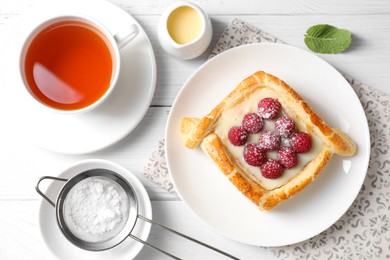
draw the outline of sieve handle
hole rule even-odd
[[[227,257],[233,259],[238,260],[240,259],[236,257],[223,251],[205,243],[172,229],[164,225],[138,214],[137,218],[142,220],[151,224],[157,225],[158,226],[172,233],[182,237],[186,239],[196,243],[223,255]],[[171,254],[144,241],[130,234],[129,233],[129,237],[130,237],[141,243],[151,247],[152,248],[174,259],[181,259]]]
[[[38,181],[35,188],[39,195],[40,195],[48,202],[54,207],[55,207],[55,203],[46,196],[39,188],[40,182],[46,179],[50,179],[58,181],[62,181],[65,182],[69,180],[67,179],[65,179],[56,177],[46,176],[42,176]]]

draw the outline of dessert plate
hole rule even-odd
[[[151,44],[145,32],[136,20],[122,9],[108,2],[100,0],[94,1],[90,0],[84,1],[52,1],[44,0],[23,16],[11,35],[5,47],[3,60],[6,64],[4,73],[5,83],[3,87],[3,95],[7,96],[6,100],[12,108],[15,115],[15,127],[25,128],[26,139],[41,147],[57,152],[71,154],[79,154],[93,152],[107,147],[117,142],[130,133],[141,121],[148,109],[154,93],[156,82],[156,62]],[[81,114],[70,115],[66,114],[54,113],[33,102],[25,90],[19,72],[19,54],[25,37],[35,25],[51,17],[58,15],[64,15],[75,12],[86,15],[102,22],[114,34],[128,24],[137,24],[140,30],[139,35],[131,42],[120,50],[121,60],[121,69],[117,84],[110,96],[102,105],[95,109]]]
[[[329,64],[315,55],[291,46],[273,43],[267,44],[263,43],[241,46],[222,53],[207,62],[194,73],[184,85],[173,104],[166,128],[166,154],[168,168],[178,194],[194,213],[216,230],[230,238],[243,243],[261,246],[280,246],[292,244],[311,238],[328,228],[340,218],[351,205],[358,193],[365,178],[370,152],[370,143],[368,126],[364,111],[355,93],[343,76]],[[180,138],[180,122],[183,117],[203,117],[244,79],[258,70],[262,70],[281,78],[301,95],[325,121],[347,133],[357,143],[358,151],[355,156],[347,158],[335,156],[316,180],[296,196],[268,212],[262,212],[240,193],[200,149],[186,149]]]
[[[117,246],[107,250],[96,252],[84,250],[77,247],[67,240],[61,232],[56,221],[56,213],[54,208],[46,200],[42,199],[39,215],[39,223],[41,232],[43,239],[55,258],[67,260],[74,259],[92,259],[97,260],[102,259],[132,259],[143,249],[143,244],[136,241],[131,238],[127,238]],[[81,172],[91,169],[102,168],[111,170],[119,174],[125,178],[134,189],[137,197],[139,206],[138,208],[139,214],[147,218],[152,219],[152,211],[150,199],[144,187],[140,181],[126,169],[116,164],[103,160],[85,160],[73,165],[60,174],[58,177],[68,179]],[[151,225],[143,221],[138,221],[131,233],[133,235],[145,241],[149,236]],[[50,199],[55,200],[61,188],[64,183],[56,181],[49,185],[45,193]]]

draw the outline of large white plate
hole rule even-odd
[[[4,106],[12,109],[15,124],[14,127],[25,129],[26,140],[46,149],[57,152],[71,154],[79,154],[93,152],[107,147],[117,142],[130,133],[139,123],[144,116],[151,102],[154,93],[156,82],[156,65],[155,58],[151,44],[145,32],[136,20],[122,9],[108,2],[100,0],[68,1],[58,1],[42,0],[22,18],[11,35],[4,51],[4,55],[1,62],[5,62],[5,69],[2,76],[6,83],[2,87],[2,95],[6,97]],[[96,109],[82,114],[66,115],[52,112],[33,102],[25,90],[19,72],[19,54],[25,38],[34,26],[51,17],[58,15],[65,15],[74,13],[85,14],[102,22],[114,34],[125,26],[134,23],[140,28],[140,33],[133,41],[121,49],[121,69],[119,78],[115,89],[106,101]]]
[[[55,258],[64,260],[85,259],[101,260],[110,259],[133,259],[140,251],[144,247],[142,244],[130,238],[125,239],[122,243],[115,247],[104,251],[94,252],[81,249],[77,247],[67,240],[61,232],[57,224],[55,210],[47,201],[42,199],[39,216],[39,223],[41,232],[43,239]],[[60,174],[58,177],[68,179],[81,172],[91,169],[101,168],[111,170],[123,176],[130,184],[134,188],[138,201],[138,210],[139,215],[152,219],[152,211],[150,199],[142,183],[133,175],[123,167],[105,160],[85,160],[73,165]],[[138,221],[131,233],[133,235],[145,241],[146,241],[149,235],[151,226],[150,224],[142,221]],[[53,181],[45,192],[46,195],[55,202],[57,196],[64,183],[57,181]]]
[[[356,95],[343,76],[330,65],[315,55],[290,46],[278,44],[253,44],[232,49],[213,58],[197,70],[185,84],[175,100],[168,121],[166,133],[166,155],[169,169],[177,192],[194,213],[219,232],[235,240],[248,244],[264,246],[280,246],[300,242],[318,234],[333,224],[344,214],[356,197],[364,180],[368,166],[370,142],[368,126],[364,111]],[[262,212],[236,189],[200,149],[186,149],[180,139],[180,121],[184,116],[201,117],[206,114],[216,105],[243,79],[258,70],[263,70],[281,78],[291,86],[331,125],[339,128],[348,133],[358,146],[358,154],[349,158],[334,157],[316,181],[296,196],[268,212]]]

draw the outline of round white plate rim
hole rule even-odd
[[[357,196],[365,178],[366,172],[368,165],[370,152],[369,148],[370,140],[368,125],[366,116],[357,96],[343,76],[331,65],[327,62],[319,57],[313,54],[298,48],[289,45],[276,43],[254,43],[233,48],[226,51],[209,60],[195,71],[185,83],[174,100],[170,114],[168,118],[165,135],[165,149],[166,153],[167,167],[170,173],[172,181],[177,192],[180,197],[193,213],[218,232],[234,240],[247,244],[272,247],[298,243],[314,236],[325,230],[335,223],[349,208]],[[225,230],[221,230],[221,228],[216,227],[206,219],[202,217],[201,213],[196,210],[188,201],[184,190],[181,190],[180,185],[177,180],[175,171],[172,167],[172,161],[178,158],[173,159],[174,154],[171,154],[171,149],[170,145],[176,141],[171,141],[171,136],[173,140],[175,135],[179,135],[172,128],[177,105],[182,97],[183,94],[197,76],[210,67],[220,59],[226,59],[229,55],[231,56],[239,52],[243,49],[250,48],[262,48],[262,46],[266,46],[274,48],[283,48],[310,56],[323,65],[327,66],[331,73],[336,73],[344,82],[343,84],[349,88],[350,94],[352,94],[355,104],[358,104],[357,111],[365,120],[364,121],[361,129],[364,133],[363,136],[365,137],[363,141],[365,147],[359,147],[358,152],[363,152],[364,159],[362,164],[360,177],[357,182],[356,188],[345,204],[344,208],[337,214],[332,215],[326,225],[314,232],[309,235],[300,236],[298,233],[296,238],[278,242],[269,243],[266,241],[251,241],[238,239]],[[251,71],[247,73],[249,75],[255,71]],[[188,116],[192,115],[184,115]]]
[[[141,86],[146,88],[137,94],[141,95],[137,98],[142,100],[141,107],[137,107],[136,111],[133,115],[132,111],[125,111],[127,118],[131,117],[131,120],[120,120],[123,122],[120,127],[118,121],[110,126],[119,130],[115,132],[110,132],[100,133],[101,139],[99,138],[95,141],[89,140],[85,142],[83,137],[76,134],[68,137],[70,141],[73,136],[81,141],[75,143],[70,147],[60,140],[60,138],[51,138],[50,142],[42,141],[43,133],[38,137],[31,136],[27,137],[36,145],[47,150],[67,154],[83,154],[95,152],[106,148],[120,141],[131,133],[139,124],[146,114],[152,101],[156,86],[156,82],[157,72],[155,55],[150,41],[144,30],[138,22],[128,13],[119,7],[105,0],[95,1],[89,1],[96,7],[91,11],[87,1],[80,3],[70,0],[60,4],[65,7],[63,11],[57,6],[47,7],[40,12],[48,17],[50,17],[57,13],[63,15],[69,13],[69,8],[73,10],[75,3],[78,7],[76,12],[71,11],[71,13],[88,15],[95,19],[100,16],[103,17],[110,12],[115,14],[128,22],[137,24],[140,30],[139,39],[142,43],[142,48],[147,48],[147,54],[141,54],[148,57],[147,66],[149,66],[143,70],[151,73],[147,75],[147,86]],[[86,117],[94,118],[99,116],[97,110],[104,107],[108,101],[105,101],[100,107],[93,111],[88,111],[82,114],[68,115],[58,114],[57,120],[59,123],[63,119],[72,122],[66,119],[72,117],[79,121]],[[51,113],[47,113],[45,109],[34,107],[38,104],[33,104],[28,102],[23,103],[33,109],[27,109],[28,113],[33,114],[30,118],[35,116],[40,117],[42,121],[46,119],[49,120],[54,117]],[[76,126],[86,133],[86,130],[93,131],[97,126],[105,124],[106,122],[94,120],[92,126]],[[40,13],[25,14],[26,21],[21,20],[20,24],[26,23],[33,17],[38,17]],[[119,79],[117,84],[124,85],[129,84]],[[40,6],[36,6],[32,9],[38,10]],[[118,91],[116,87],[113,92]],[[113,27],[113,22],[109,25]],[[39,133],[38,129],[34,132]],[[59,128],[53,127],[58,130]],[[108,29],[114,29],[109,27]]]
[[[74,163],[61,172],[57,177],[61,178],[64,175],[69,175],[68,179],[83,171],[96,168],[102,168],[112,170],[116,172],[126,179],[133,187],[139,204],[138,207],[139,214],[143,213],[146,218],[152,219],[152,208],[149,196],[145,188],[137,177],[124,167],[111,161],[100,159],[87,159]],[[123,255],[123,259],[132,259],[141,251],[144,245],[130,238],[126,238],[122,243],[131,243],[130,245],[126,245],[127,247],[125,251],[127,255]],[[139,222],[134,229],[138,231],[135,235],[132,230],[133,235],[146,241],[150,233],[151,225],[145,222]],[[43,204],[48,205],[48,202],[42,198],[40,205],[38,221],[40,228],[40,234],[45,245],[53,256],[58,257],[51,247],[47,243],[45,240],[45,235],[41,223],[42,216],[44,213]],[[116,246],[114,248],[99,252],[91,252],[84,250],[81,251],[84,253],[83,257],[87,257],[91,259],[96,259],[96,254],[109,252],[111,250],[116,250]],[[52,182],[47,188],[48,191],[53,184]],[[69,245],[76,250],[77,248],[72,245]],[[54,212],[55,208],[49,208]]]

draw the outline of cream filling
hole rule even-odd
[[[245,146],[235,146],[230,143],[227,136],[231,127],[238,125],[242,125],[242,120],[245,114],[252,112],[257,112],[257,106],[260,100],[266,97],[270,97],[277,98],[276,94],[271,90],[262,88],[257,90],[242,103],[234,107],[223,112],[217,122],[214,132],[221,140],[235,159],[235,163],[239,165],[244,171],[250,174],[252,179],[268,190],[274,189],[283,185],[293,178],[303,167],[318,155],[322,148],[323,144],[321,139],[311,133],[312,141],[312,148],[308,153],[298,154],[298,165],[291,169],[284,169],[283,175],[276,179],[268,179],[262,176],[260,168],[252,166],[246,163],[243,157],[243,150]],[[249,134],[247,143],[257,143],[261,132],[265,130],[274,130],[274,123],[276,119],[272,120],[266,120],[265,127],[260,133],[254,134]],[[304,123],[295,115],[288,111],[283,110],[280,115],[288,114],[289,117],[295,122],[296,130],[307,132]],[[267,152],[267,158],[276,158],[277,154],[276,151]],[[288,140],[283,138],[282,139],[282,146],[288,146]]]

